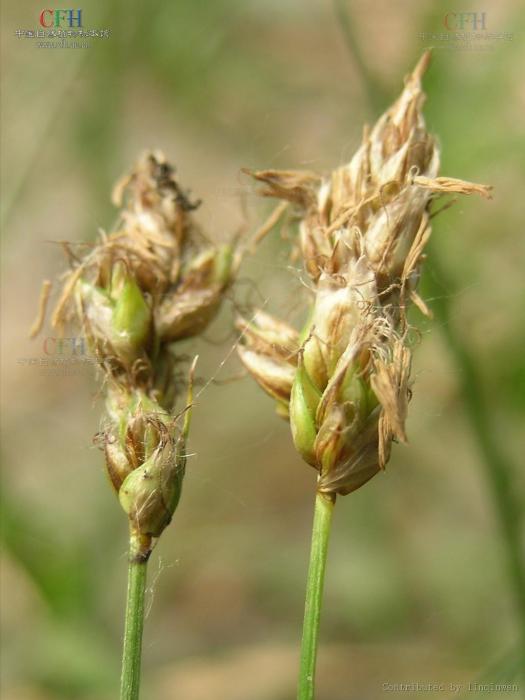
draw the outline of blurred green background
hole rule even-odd
[[[408,424],[410,445],[396,447],[387,473],[338,503],[329,557],[319,667],[318,700],[364,700],[405,695],[384,690],[384,683],[446,683],[444,692],[407,692],[410,697],[481,697],[468,682],[517,682],[525,641],[523,551],[525,362],[523,209],[524,155],[523,11],[519,3],[388,2],[310,0],[92,1],[82,4],[85,27],[111,29],[110,39],[92,39],[90,49],[36,49],[35,39],[17,38],[16,29],[37,29],[41,3],[3,2],[2,190],[3,284],[2,692],[6,700],[108,699],[117,697],[126,569],[126,522],[104,477],[101,454],[92,444],[102,409],[89,368],[75,374],[26,364],[23,359],[44,357],[43,338],[27,340],[42,281],[66,269],[58,240],[93,240],[99,227],[110,228],[115,215],[109,200],[111,186],[145,147],[162,148],[177,167],[182,183],[204,202],[197,216],[212,238],[227,241],[241,229],[253,232],[272,205],[256,198],[240,167],[291,167],[326,171],[348,160],[360,142],[362,126],[386,107],[425,46],[437,46],[427,80],[427,123],[443,145],[443,174],[494,184],[494,200],[464,199],[437,218],[422,290],[436,315],[432,322],[413,316],[423,331],[414,366],[415,383]],[[201,354],[200,376],[215,379],[200,396],[192,427],[190,460],[181,505],[151,558],[144,651],[144,699],[292,700],[294,693],[315,475],[294,452],[287,427],[251,379],[239,377],[232,327],[233,304],[267,300],[269,310],[291,318],[303,312],[306,301],[299,275],[289,271],[289,244],[275,231],[243,266],[238,287],[205,338],[186,347]],[[427,34],[442,33],[446,11],[487,12],[487,31],[512,33],[513,38],[455,51]],[[488,693],[489,698],[520,697],[520,691]],[[448,683],[462,684],[462,694],[450,691]]]

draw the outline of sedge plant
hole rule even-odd
[[[100,234],[99,240],[81,257],[68,245],[70,264],[50,322],[60,332],[72,324],[85,336],[96,364],[106,409],[96,441],[104,451],[107,477],[129,522],[129,569],[121,681],[121,700],[137,700],[139,692],[147,565],[154,544],[170,522],[179,501],[186,464],[186,451],[192,402],[192,389],[196,358],[192,362],[187,381],[183,356],[177,353],[177,342],[200,334],[215,315],[234,276],[239,258],[232,245],[212,245],[194,219],[192,211],[197,207],[180,186],[173,170],[161,152],[146,152],[131,173],[116,184],[112,200],[121,210],[113,232]],[[49,294],[50,284],[44,284],[44,300]]]
[[[427,132],[422,113],[424,98],[421,81],[431,58],[427,51],[406,80],[401,95],[372,128],[365,128],[362,143],[350,162],[323,178],[315,172],[266,170],[249,172],[258,181],[264,183],[263,195],[281,199],[299,221],[296,253],[302,260],[310,292],[308,320],[301,332],[258,309],[249,320],[241,317],[236,321],[241,334],[238,350],[241,361],[264,390],[276,400],[278,413],[289,420],[294,446],[305,462],[317,470],[313,528],[307,584],[297,700],[313,700],[323,585],[332,515],[337,496],[350,494],[386,468],[393,442],[407,442],[405,425],[412,386],[410,376],[412,345],[407,310],[412,303],[427,315],[427,308],[417,291],[425,247],[431,233],[431,207],[437,197],[449,193],[490,195],[490,187],[439,175],[440,153],[436,139]]]

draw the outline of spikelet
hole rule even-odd
[[[257,180],[264,183],[263,196],[277,197],[293,205],[299,217],[298,249],[313,289],[311,309],[296,355],[280,353],[292,331],[280,334],[277,319],[272,321],[276,333],[269,345],[253,340],[253,333],[243,333],[238,347],[241,361],[264,389],[279,401],[279,413],[290,417],[293,442],[304,460],[319,471],[318,490],[331,496],[353,492],[381,470],[389,460],[392,441],[406,442],[405,424],[410,394],[411,350],[407,342],[406,308],[412,302],[427,310],[416,291],[425,245],[431,233],[429,209],[434,195],[449,192],[490,197],[490,187],[438,176],[440,156],[435,138],[427,133],[422,113],[424,98],[420,81],[429,64],[430,54],[425,53],[408,79],[398,100],[382,115],[372,129],[365,129],[362,144],[350,162],[324,178],[310,172],[265,170],[250,173]],[[239,318],[238,327],[244,331],[247,323]]]
[[[173,343],[201,333],[215,315],[236,271],[240,256],[231,245],[215,246],[204,235],[191,214],[199,203],[192,203],[175,178],[174,171],[160,152],[146,152],[132,172],[118,183],[113,194],[113,202],[122,209],[115,230],[108,235],[101,233],[99,241],[82,259],[73,258],[75,264],[65,277],[62,293],[54,310],[51,324],[60,331],[70,322],[80,328],[102,372],[106,411],[104,430],[96,438],[104,451],[109,479],[129,520],[131,536],[131,556],[137,560],[146,560],[155,541],[170,521],[179,500],[185,468],[185,447],[188,434],[195,361],[191,366],[186,406],[176,415],[175,404],[183,387]]]

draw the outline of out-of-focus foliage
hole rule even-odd
[[[109,202],[111,185],[145,147],[160,147],[177,166],[181,181],[205,202],[198,213],[209,234],[224,242],[243,229],[253,232],[270,205],[256,198],[240,167],[331,168],[352,156],[369,110],[370,92],[344,40],[338,13],[330,2],[215,1],[93,2],[83,8],[85,26],[111,28],[111,37],[85,50],[40,50],[14,32],[37,27],[41,5],[6,0],[3,7],[3,428],[2,680],[6,699],[115,698],[118,676],[125,578],[126,522],[103,479],[102,455],[91,443],[102,413],[90,368],[45,367],[25,360],[55,357],[48,326],[38,341],[28,341],[41,279],[66,268],[58,240],[92,241],[98,227],[110,228],[115,214]],[[275,232],[262,243],[257,259],[247,258],[232,302],[197,346],[202,384],[211,378],[195,406],[185,491],[175,519],[152,557],[145,643],[144,698],[285,700],[293,697],[315,474],[309,473],[293,450],[288,428],[250,380],[238,378],[240,368],[233,355],[232,305],[253,302],[292,320],[304,314],[302,275],[290,271],[287,242]],[[464,683],[479,678],[509,682],[516,676],[519,624],[506,563],[506,542],[499,527],[484,457],[464,404],[462,368],[453,359],[439,316],[435,322],[416,321],[423,330],[414,368],[414,394],[409,413],[409,446],[396,446],[387,473],[337,505],[329,560],[319,674],[319,700],[377,699],[385,683],[418,682]],[[519,222],[525,183],[521,36],[525,19],[510,0],[487,9],[488,30],[514,33],[513,41],[496,41],[491,51],[437,49],[426,82],[428,123],[442,145],[443,173],[495,185],[494,201],[463,200],[435,219],[433,251],[448,280],[436,280],[448,302],[449,323],[469,348],[498,449],[511,466],[509,476],[516,502],[523,507],[522,432],[524,406],[523,241]],[[376,10],[359,0],[345,3],[363,59],[382,90],[373,99],[381,109],[430,40],[421,40],[420,32],[442,33],[444,14],[458,9],[452,2],[380,4]]]

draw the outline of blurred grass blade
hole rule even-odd
[[[458,370],[458,379],[464,406],[472,430],[475,435],[487,483],[492,497],[494,510],[498,519],[506,554],[509,576],[522,629],[524,670],[525,668],[525,564],[521,540],[521,513],[512,482],[513,469],[502,452],[495,434],[485,399],[483,395],[474,357],[453,325],[450,298],[454,291],[450,280],[446,279],[434,246],[429,246],[429,261],[423,281],[423,288],[426,297],[432,299],[432,309],[444,336],[452,358]]]
[[[33,506],[24,505],[18,493],[14,498],[3,482],[1,508],[2,515],[0,531],[2,543],[12,558],[27,574],[52,612],[59,617],[80,616],[88,618],[93,608],[93,588],[85,564],[88,558],[77,542],[73,550],[64,546],[58,541],[49,523],[40,518]]]
[[[515,685],[519,687],[519,682],[522,668],[521,651],[519,648],[515,648],[505,654],[487,668],[478,676],[465,685],[461,694],[457,696],[458,700],[466,700],[469,698],[478,697],[477,693],[483,696],[493,694],[488,690],[477,690],[486,686],[499,684],[503,686]],[[504,692],[511,697],[514,695],[514,689],[509,689]]]

